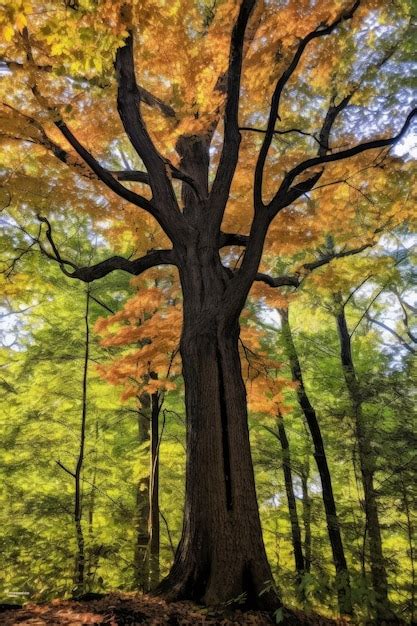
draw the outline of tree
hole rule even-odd
[[[333,490],[332,482],[320,425],[314,408],[311,403],[305,387],[299,359],[293,339],[288,308],[279,310],[282,328],[283,340],[287,357],[289,362],[293,381],[298,385],[296,391],[299,404],[304,416],[313,442],[315,459],[320,476],[327,527],[337,579],[336,585],[338,592],[339,608],[342,614],[352,614],[351,590],[348,570]]]
[[[258,272],[270,224],[283,211],[312,192],[320,180],[325,184],[325,166],[393,145],[406,134],[416,110],[410,111],[393,136],[375,139],[353,136],[347,124],[337,128],[342,114],[363,86],[366,95],[368,77],[355,78],[354,54],[350,54],[351,72],[334,60],[328,65],[323,61],[328,43],[337,33],[348,50],[360,28],[371,16],[372,2],[325,6],[297,13],[297,3],[289,3],[287,10],[267,9],[253,0],[243,0],[239,5],[224,3],[216,19],[210,18],[204,4],[206,50],[200,61],[205,70],[210,59],[218,73],[210,69],[212,98],[199,94],[199,83],[191,94],[183,88],[189,78],[185,71],[178,82],[169,81],[178,97],[180,109],[188,108],[188,117],[177,124],[173,133],[178,165],[161,154],[156,138],[165,125],[176,121],[175,102],[167,104],[137,83],[135,65],[143,50],[139,38],[153,46],[160,31],[146,10],[121,3],[106,2],[98,8],[87,2],[66,7],[62,34],[55,17],[29,17],[14,3],[4,30],[7,56],[4,61],[9,71],[25,75],[18,87],[28,99],[23,111],[16,111],[16,102],[8,103],[4,124],[7,137],[40,146],[104,193],[103,186],[152,218],[161,228],[157,248],[133,259],[119,255],[85,266],[64,257],[54,239],[50,221],[42,216],[47,243],[40,232],[32,238],[46,256],[57,262],[66,276],[89,283],[119,269],[136,276],[154,266],[174,265],[178,270],[183,300],[183,322],[180,346],[185,387],[187,422],[186,497],[182,538],[170,573],[159,589],[172,598],[188,598],[216,604],[244,595],[247,606],[276,607],[279,601],[268,583],[272,578],[263,543],[250,450],[245,389],[239,355],[239,317],[253,283],[258,279],[273,287],[298,286],[300,275],[271,276]],[[145,170],[114,170],[101,164],[87,147],[90,114],[97,118],[108,99],[90,101],[86,118],[77,131],[71,94],[75,72],[84,92],[99,78],[100,87],[111,96],[111,86],[106,89],[100,78],[104,62],[109,76],[114,51],[117,86],[117,112],[126,135]],[[262,136],[255,163],[246,162],[246,168],[253,171],[253,197],[245,196],[253,211],[248,235],[221,231],[226,209],[231,203],[232,183],[238,168],[242,135],[247,132]],[[301,83],[300,93],[313,93],[317,81],[319,105],[312,106],[316,133],[285,127],[292,114],[282,112],[294,78]],[[258,54],[265,39],[273,71],[261,71],[258,76],[274,86],[264,129],[248,126],[256,114],[257,68],[265,68]],[[188,68],[200,41],[201,14],[185,2],[184,9],[191,12],[191,21],[181,31],[182,13],[175,8],[169,13],[175,37],[179,31],[186,38],[188,61],[180,59]],[[275,136],[292,133],[307,134],[308,143],[289,151],[291,156],[275,153],[272,146]],[[330,72],[342,72],[342,85],[323,86],[308,66],[317,58]],[[243,258],[237,267],[230,266],[221,250],[234,244],[244,248]],[[148,105],[165,118],[151,136],[152,120],[145,120],[143,105]],[[224,45],[215,50],[226,22],[232,33],[226,55]],[[340,249],[320,259],[315,268],[354,250]],[[345,139],[350,147],[337,148],[331,140],[335,128],[337,139]],[[55,90],[55,69],[63,70],[63,83]],[[149,185],[152,196],[124,183]],[[239,107],[242,101],[248,125],[239,124]],[[94,145],[108,140],[108,132],[90,139]],[[253,81],[241,80],[244,60]],[[280,24],[285,31],[279,43],[275,35]],[[223,124],[221,146],[216,128]],[[170,22],[160,21],[167,35]],[[70,125],[63,120],[66,113],[74,120]],[[198,78],[208,79],[202,68]],[[70,46],[68,35],[75,36]]]

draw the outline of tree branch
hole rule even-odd
[[[160,222],[168,236],[174,241],[181,237],[182,231],[186,226],[184,218],[179,209],[171,181],[171,173],[172,167],[158,152],[147,130],[140,113],[141,96],[136,81],[134,64],[133,43],[133,36],[131,32],[123,45],[117,50],[115,66],[118,86],[117,103],[119,115],[126,133],[132,145],[142,160],[148,173],[154,202],[160,211]]]
[[[249,236],[236,233],[227,233],[221,232],[220,235],[219,248],[230,246],[240,246],[244,247],[248,244]]]
[[[256,273],[255,281],[259,282],[263,282],[269,286],[273,288],[285,286],[291,286],[296,288],[300,285],[301,281],[300,277],[296,274],[292,276],[288,275],[285,275],[274,277],[264,273]]]
[[[224,134],[223,145],[219,163],[210,194],[210,202],[213,215],[212,220],[212,228],[219,229],[228,198],[232,181],[238,160],[239,149],[241,138],[239,130],[238,118],[244,39],[246,30],[250,16],[257,0],[242,0],[238,16],[232,32],[227,77],[227,97],[224,116]]]
[[[294,186],[289,189],[281,184],[281,185],[271,202],[269,206],[269,212],[274,216],[281,210],[305,194],[312,190],[317,182],[323,174],[324,168],[311,177]],[[333,97],[326,114],[319,134],[318,145],[319,143],[318,154],[319,157],[325,156],[330,149],[330,134],[333,126],[338,116],[347,106],[355,92],[354,88],[350,93],[341,100],[339,104],[335,105],[335,96]]]
[[[349,10],[343,12],[334,22],[327,26],[320,25],[301,40],[297,49],[290,63],[278,80],[272,97],[267,127],[265,135],[255,168],[254,187],[255,210],[259,210],[264,207],[262,196],[263,178],[265,163],[274,134],[276,119],[279,119],[279,111],[280,101],[284,88],[295,71],[301,58],[303,53],[309,42],[317,38],[329,35],[343,22],[352,18],[361,1],[357,0]]]
[[[72,155],[49,137],[42,125],[35,118],[24,113],[5,102],[1,102],[2,106],[6,107],[18,115],[22,117],[39,132],[40,137],[24,137],[8,136],[9,138],[21,141],[29,141],[44,147],[63,163],[76,169],[78,174],[90,179],[102,180],[99,176],[92,171],[91,167],[86,167],[85,161],[76,161]],[[143,184],[150,185],[150,180],[149,175],[146,171],[136,170],[119,170],[111,171],[102,169],[119,181],[137,182]],[[172,177],[186,183],[198,194],[195,182],[189,175],[177,168],[167,161],[166,164],[170,171]]]
[[[54,123],[77,153],[96,175],[102,181],[113,191],[121,197],[127,200],[137,206],[142,208],[155,217],[160,224],[162,220],[160,213],[152,202],[120,184],[120,183],[109,171],[102,167],[94,157],[89,152],[76,138],[62,119],[58,119]]]
[[[408,129],[414,116],[417,114],[417,107],[410,112],[398,134],[389,138],[372,140],[335,153],[326,154],[311,158],[299,164],[287,173],[276,195],[284,193],[290,189],[291,184],[297,176],[309,168],[319,166],[331,162],[346,159],[366,151],[382,147],[391,146],[400,140],[404,136]]]
[[[176,119],[176,113],[172,106],[166,103],[143,87],[138,85],[138,90],[140,95],[141,101],[149,107],[158,109],[165,117]],[[15,71],[24,71],[26,66],[22,63],[11,59],[2,58],[0,61],[0,66],[5,67],[12,72]],[[67,75],[66,78],[73,81],[83,82],[97,88],[107,87],[108,83],[104,85],[94,79],[90,79],[86,77],[82,77]],[[46,65],[34,64],[34,66],[38,72],[52,73],[54,69],[52,65]]]
[[[88,283],[103,277],[116,270],[121,270],[133,275],[138,275],[142,273],[146,270],[159,265],[176,265],[176,256],[173,249],[161,250],[152,250],[142,257],[132,260],[119,256],[114,256],[98,263],[92,266],[80,267],[71,261],[63,259],[53,239],[51,226],[47,218],[38,215],[39,220],[47,225],[47,238],[51,246],[53,253],[47,251],[39,239],[31,238],[39,244],[41,253],[60,264],[61,269],[66,276]],[[73,271],[67,270],[65,266],[71,267]]]
[[[75,473],[70,470],[65,466],[64,466],[60,460],[57,460],[56,463],[58,466],[73,478],[75,478]]]
[[[84,282],[90,282],[99,279],[116,270],[121,270],[136,276],[153,267],[161,265],[176,265],[176,257],[174,251],[172,250],[154,250],[139,258],[132,261],[123,257],[115,256],[89,267],[80,267],[69,274],[69,277],[78,279]]]
[[[383,322],[377,319],[370,316],[368,312],[366,312],[365,317],[368,321],[376,325],[393,335],[403,346],[406,349],[412,354],[416,354],[417,350],[406,342],[400,334],[390,327]]]
[[[287,286],[299,287],[307,275],[308,275],[315,270],[331,262],[332,260],[354,255],[359,253],[370,247],[372,247],[373,243],[368,243],[359,247],[338,252],[331,253],[322,257],[316,261],[303,264],[299,270],[292,275],[284,275],[273,277],[264,273],[258,273],[255,278],[256,281],[264,282],[269,286],[274,288],[278,287]]]
[[[162,214],[161,207],[166,208],[163,204],[156,205],[142,196],[123,186],[109,171],[102,167],[89,151],[81,144],[68,127],[57,110],[49,105],[38,89],[35,82],[31,87],[32,92],[39,103],[51,113],[54,123],[77,153],[99,178],[103,182],[113,191],[121,197],[150,213],[158,222],[170,239],[173,235],[172,225],[167,222],[165,211]],[[28,62],[31,66],[36,65],[33,56],[29,34],[26,26],[22,32],[22,36]],[[172,195],[175,201],[175,196],[172,190]]]

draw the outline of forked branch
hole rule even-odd
[[[276,119],[279,118],[279,109],[281,97],[284,89],[297,67],[307,45],[314,39],[329,35],[343,22],[352,18],[360,4],[360,0],[356,0],[352,7],[343,13],[329,25],[320,25],[301,40],[292,60],[288,66],[277,81],[271,102],[266,132],[256,164],[254,182],[254,193],[255,209],[259,210],[264,206],[262,196],[262,191],[264,170],[267,157],[272,141],[274,135]]]
[[[274,277],[264,273],[258,273],[255,279],[256,281],[263,282],[269,286],[274,288],[286,286],[299,287],[305,278],[315,270],[329,263],[333,260],[342,258],[358,254],[375,245],[371,242],[355,248],[346,250],[342,250],[338,252],[333,252],[323,256],[316,261],[303,264],[298,271],[291,275],[282,275]]]

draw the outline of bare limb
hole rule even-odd
[[[258,281],[263,282],[273,288],[286,286],[299,287],[307,275],[308,275],[315,270],[331,262],[332,260],[354,255],[358,254],[368,248],[372,247],[373,243],[368,243],[356,248],[341,251],[328,254],[313,262],[303,264],[299,270],[292,275],[284,275],[273,277],[264,273],[257,273],[255,280]]]
[[[153,203],[142,196],[123,186],[109,171],[102,167],[86,148],[79,142],[62,119],[58,119],[54,123],[70,144],[101,181],[105,183],[109,188],[121,197],[141,208],[142,208],[155,217],[160,224],[162,220],[160,213]]]
[[[65,466],[64,466],[60,460],[57,460],[56,463],[58,466],[73,478],[75,478],[75,473],[70,470]]]
[[[393,329],[387,325],[383,322],[375,318],[370,316],[366,310],[365,316],[368,321],[378,326],[391,334],[400,342],[402,346],[412,354],[416,354],[417,350],[406,342],[402,336]]]
[[[352,18],[361,1],[357,0],[349,10],[343,12],[337,19],[328,26],[320,25],[301,40],[291,62],[277,81],[271,101],[269,116],[265,135],[255,168],[254,191],[255,208],[259,210],[264,206],[262,197],[263,177],[266,160],[272,141],[274,135],[276,119],[279,119],[279,111],[280,101],[284,88],[295,71],[306,47],[313,40],[317,38],[329,35],[343,22]]]
[[[285,275],[274,277],[264,273],[257,273],[254,281],[263,282],[273,288],[287,286],[295,287],[295,288],[299,287],[301,281],[300,277],[296,274],[291,276],[289,275]]]
[[[133,275],[138,275],[146,270],[159,265],[176,265],[176,259],[174,250],[154,250],[137,259],[130,260],[120,256],[114,256],[91,266],[80,267],[71,261],[63,259],[53,239],[51,226],[47,218],[38,216],[39,220],[47,225],[47,238],[51,246],[53,253],[48,252],[40,241],[36,240],[43,254],[60,265],[61,269],[66,276],[88,283],[103,277],[115,270],[121,270]],[[71,267],[73,271],[66,270],[66,266]]]
[[[296,177],[308,169],[322,165],[326,163],[333,162],[349,158],[366,151],[382,147],[391,146],[400,140],[406,133],[410,125],[412,120],[417,113],[417,108],[415,108],[408,115],[400,131],[393,137],[368,141],[338,152],[334,152],[330,154],[326,154],[311,158],[299,164],[287,173],[277,193],[281,195],[289,190],[292,183]]]

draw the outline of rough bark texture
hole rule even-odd
[[[187,447],[186,492],[183,533],[170,574],[159,588],[171,597],[189,598],[209,604],[218,604],[236,599],[251,607],[277,607],[278,602],[275,594],[271,591],[261,594],[273,579],[265,553],[256,496],[248,430],[246,392],[242,376],[238,347],[239,327],[236,314],[228,318],[223,314],[226,309],[222,301],[225,281],[224,271],[219,261],[218,252],[198,246],[191,257],[189,269],[181,274],[184,299],[184,321],[181,345],[187,416]]]
[[[293,381],[297,383],[297,393],[299,404],[304,415],[312,438],[314,449],[314,456],[320,476],[322,488],[322,497],[325,510],[329,539],[331,544],[334,566],[335,566],[339,608],[341,614],[352,614],[351,592],[349,574],[343,546],[340,528],[333,491],[331,477],[320,427],[315,410],[310,401],[305,388],[300,364],[292,335],[289,319],[288,310],[281,308],[280,313],[282,325],[282,331],[285,348],[290,365]]]
[[[351,338],[349,333],[343,303],[339,294],[335,298],[338,308],[336,319],[340,345],[340,353],[343,372],[353,412],[358,449],[358,453],[364,497],[364,503],[366,519],[366,524],[369,546],[369,556],[372,584],[375,596],[375,609],[376,617],[379,622],[395,618],[388,597],[388,584],[383,552],[376,491],[374,485],[375,459],[371,444],[370,431],[363,412],[361,391],[354,365],[351,344]]]

